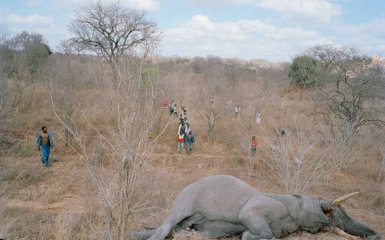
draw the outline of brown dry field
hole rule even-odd
[[[76,230],[72,229],[83,219],[89,204],[85,193],[90,185],[88,175],[81,160],[77,155],[65,153],[59,148],[52,151],[52,166],[48,169],[43,169],[38,155],[29,157],[1,157],[0,222],[0,238],[11,239],[73,239],[68,236],[69,229],[81,232],[81,228]],[[147,187],[157,192],[149,205],[158,206],[154,209],[134,216],[131,228],[141,228],[145,226],[157,226],[167,214],[174,198],[182,187],[205,176],[217,174],[227,174],[235,176],[244,180],[262,191],[273,193],[279,193],[283,192],[276,178],[262,162],[257,158],[255,175],[249,178],[247,174],[245,161],[242,156],[236,154],[225,145],[213,144],[209,147],[207,142],[197,144],[192,155],[178,154],[172,151],[173,146],[156,150],[150,157],[149,161],[144,167],[149,175],[153,176],[155,185],[148,184]],[[374,183],[367,179],[363,181],[347,168],[344,172],[336,172],[328,181],[314,187],[308,194],[331,199],[347,192],[358,190],[362,193],[357,197],[348,201],[344,206],[355,219],[364,223],[385,235],[385,218],[383,204],[376,208],[379,188],[373,188]],[[333,233],[320,233],[314,235],[300,232],[289,236],[284,239],[344,239]],[[174,239],[202,239],[194,233],[188,232],[176,235]],[[33,147],[33,136],[21,136],[19,140],[24,141]],[[77,239],[86,239],[94,237],[78,235]]]

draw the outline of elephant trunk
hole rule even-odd
[[[336,227],[340,228],[341,229],[347,233],[352,235],[361,237],[365,239],[373,240],[377,240],[381,239],[381,238],[380,234],[377,233],[368,227],[363,224],[356,221],[352,219],[350,219],[350,222],[343,225],[338,226],[338,223]]]

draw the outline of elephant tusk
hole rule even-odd
[[[346,239],[357,240],[362,238],[355,236],[354,236],[347,233],[340,229],[335,227],[335,228],[332,229],[332,231],[336,234],[346,238]]]
[[[354,196],[360,193],[358,192],[352,192],[354,193],[350,193],[340,197],[334,200],[333,201],[330,206],[329,209],[332,209],[336,207],[341,204],[341,203]]]

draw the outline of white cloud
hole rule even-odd
[[[193,56],[197,56],[216,55],[222,57],[236,57],[248,59],[257,58],[266,59],[272,61],[286,61],[291,59],[295,54],[317,44],[329,44],[333,43],[333,38],[324,37],[314,31],[310,31],[299,28],[279,28],[275,26],[259,20],[241,20],[234,22],[224,22],[218,23],[212,22],[207,16],[197,15],[187,22],[181,24],[176,27],[165,30],[163,42],[163,54],[168,55]]]
[[[147,11],[155,11],[159,9],[160,5],[158,1],[156,0],[127,0],[123,2],[126,2],[133,7],[146,10]]]
[[[160,6],[160,0],[103,0],[100,2],[105,3],[117,2],[120,3],[126,6],[131,8],[142,9],[146,11],[155,11],[159,10]],[[91,1],[87,0],[69,0],[73,3],[78,4],[87,4]],[[67,1],[62,1],[65,2],[69,2]],[[63,0],[59,0],[61,1]]]
[[[284,17],[289,19],[304,20],[302,21],[310,20],[323,22],[328,24],[335,17],[339,16],[342,10],[340,6],[336,5],[325,0],[255,0],[256,6],[275,11],[284,15]]]
[[[213,7],[213,8],[234,6],[235,5],[244,5],[251,4],[255,3],[255,0],[187,0],[192,4],[202,7]]]
[[[48,25],[46,26],[52,25],[53,21],[54,20],[50,17],[42,16],[38,14],[35,14],[26,16],[22,16],[15,14],[10,14],[7,16],[1,21],[7,24],[14,25],[30,25],[41,26]]]
[[[385,54],[385,19],[375,19],[371,21],[363,24],[347,26],[341,26],[340,29],[341,32],[346,35],[346,41],[344,44],[355,47],[371,54]]]
[[[208,7],[219,8],[225,6],[248,5],[252,5],[256,7],[276,12],[282,15],[284,19],[289,20],[293,20],[296,22],[314,22],[329,23],[334,17],[338,17],[341,13],[342,10],[340,6],[334,4],[327,0],[188,0],[193,4],[203,7]]]
[[[30,7],[36,7],[41,5],[42,4],[40,0],[28,0],[27,2],[27,6]]]

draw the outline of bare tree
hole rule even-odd
[[[147,19],[144,11],[126,8],[117,2],[107,3],[99,1],[92,1],[88,4],[81,7],[75,14],[74,19],[68,29],[72,32],[73,37],[70,41],[81,46],[90,51],[98,54],[107,60],[111,65],[113,72],[112,84],[116,90],[119,84],[118,71],[119,60],[126,54],[133,55],[138,52],[146,54],[158,44],[159,40],[156,23]]]
[[[305,56],[309,56],[316,61],[316,69],[313,78],[325,85],[320,91],[319,101],[322,107],[327,110],[323,114],[332,126],[336,125],[343,133],[345,142],[349,141],[363,126],[370,125],[385,126],[385,122],[383,118],[385,113],[381,105],[384,98],[385,82],[384,68],[385,64],[380,61],[375,62],[372,58],[364,55],[360,55],[356,49],[350,48],[338,48],[327,45],[323,46],[316,46],[307,50]]]
[[[5,66],[9,64],[3,61],[6,61],[7,57],[6,58],[7,52],[7,47],[3,45],[6,41],[8,37],[8,33],[5,26],[4,25],[0,25],[0,60],[1,58],[0,65],[0,120],[6,115],[6,111],[5,110],[7,98],[8,94],[9,94],[8,89],[8,79],[9,81],[7,70],[6,72]]]
[[[2,24],[0,26],[0,45],[4,43],[7,39],[9,35],[9,33],[6,26]]]
[[[279,178],[281,183],[285,188],[287,192],[296,193],[303,193],[312,187],[320,181],[326,178],[336,171],[340,169],[354,159],[348,155],[349,151],[349,147],[336,138],[331,137],[327,130],[313,126],[309,130],[302,119],[298,118],[292,121],[287,121],[288,124],[283,126],[274,126],[271,131],[264,135],[269,137],[266,140],[268,147],[267,154],[272,158],[262,159]],[[285,129],[283,132],[281,129]]]
[[[207,135],[208,141],[210,141],[212,137],[214,130],[214,129],[224,110],[224,108],[223,104],[214,98],[210,98],[209,96],[202,94],[200,98],[199,99],[199,106],[195,109],[198,113],[202,120],[206,121],[207,125]]]
[[[86,50],[85,46],[79,44],[75,44],[77,43],[72,40],[74,39],[71,39],[61,42],[60,47],[61,52],[62,52],[65,54],[73,54],[78,55],[85,51]]]
[[[256,156],[252,156],[251,151],[251,142],[252,136],[256,135],[255,132],[256,127],[255,116],[255,107],[253,106],[248,106],[243,109],[240,114],[240,118],[237,120],[241,122],[240,123],[239,125],[241,129],[242,133],[239,145],[241,149],[245,154],[246,158],[245,157],[247,168],[248,176],[251,177],[254,173],[254,166],[256,162]],[[242,104],[246,106],[246,102]]]
[[[84,65],[80,64],[80,59],[73,55],[58,55],[50,62],[48,71],[47,69],[45,76],[50,84],[49,85],[51,97],[54,103],[56,112],[64,123],[64,138],[63,136],[66,148],[70,141],[71,134],[69,130],[73,131],[75,126],[73,124],[75,121],[74,117],[76,112],[79,108],[82,99],[81,90],[85,88],[79,80],[82,77]]]
[[[208,140],[210,140],[213,132],[214,128],[219,116],[219,112],[216,108],[214,99],[208,100],[210,99],[204,99],[206,100],[202,100],[200,108],[197,110],[201,118],[207,122],[207,134]]]
[[[100,230],[104,232],[104,239],[126,239],[131,222],[130,217],[138,211],[142,210],[149,200],[149,196],[145,190],[138,188],[138,180],[141,176],[142,168],[154,148],[158,137],[151,134],[160,109],[154,103],[157,98],[158,91],[156,81],[157,74],[147,74],[146,85],[138,85],[135,79],[142,77],[142,69],[150,68],[157,70],[155,66],[146,66],[146,61],[126,63],[131,71],[119,73],[128,81],[122,81],[119,90],[101,91],[98,95],[98,99],[102,105],[97,107],[102,109],[103,114],[109,107],[112,100],[112,110],[102,116],[98,116],[98,121],[96,121],[93,111],[88,112],[86,108],[79,106],[79,110],[87,127],[78,128],[79,119],[67,119],[60,101],[56,100],[51,95],[51,100],[56,116],[72,135],[76,143],[75,148],[83,160],[96,189],[95,200],[101,204],[100,224]],[[158,133],[163,134],[167,126],[167,122],[165,128]]]

